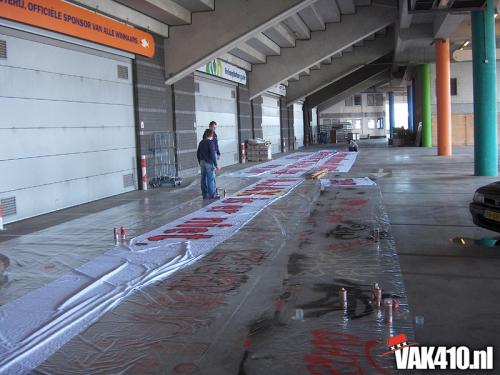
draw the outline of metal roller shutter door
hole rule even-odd
[[[5,221],[10,222],[129,191],[135,190],[135,145],[131,59],[100,53],[90,54],[82,48],[72,48],[66,43],[45,43],[34,40],[30,37],[5,35],[0,31],[0,40],[6,41],[7,57],[0,60],[0,196],[0,200],[15,198],[15,212],[5,216]]]
[[[280,108],[279,101],[278,97],[269,95],[262,95],[263,102],[262,105],[262,125],[263,137],[264,139],[272,142],[271,146],[273,154],[281,152],[281,143],[280,120]]]
[[[300,104],[293,104],[294,122],[294,133],[296,140],[296,144],[298,148],[304,147],[304,128],[303,113],[302,104],[298,103]]]
[[[221,157],[218,163],[221,167],[235,164],[239,162],[238,145],[237,111],[236,94],[236,86],[196,75],[195,80],[196,91],[195,100],[196,115],[197,137],[198,143],[202,138],[202,136],[211,121],[215,121],[218,125],[216,130]]]

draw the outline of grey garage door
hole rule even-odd
[[[305,146],[304,145],[304,130],[303,111],[302,107],[303,103],[295,103],[294,105],[293,103],[294,123],[294,134],[296,142],[296,147],[300,148]]]
[[[262,107],[262,124],[263,138],[266,140],[271,141],[272,154],[281,152],[281,143],[280,120],[280,109],[279,98],[280,97],[268,94],[265,94],[261,96],[263,100]]]
[[[202,76],[197,73],[195,77],[196,89],[195,103],[196,109],[196,115],[197,137],[198,143],[202,138],[203,132],[208,128],[208,124],[214,120],[217,124],[217,130],[218,142],[221,156],[218,164],[223,167],[234,164],[239,162],[237,118],[236,91],[236,85],[212,79]]]
[[[4,221],[10,222],[67,207],[99,199],[135,189],[135,149],[132,72],[130,59],[72,45],[68,43],[42,39],[31,34],[0,28],[0,42],[5,48],[5,53],[0,59],[0,197],[4,204]]]

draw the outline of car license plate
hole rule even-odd
[[[485,210],[484,215],[485,218],[498,222],[500,222],[500,213],[492,212],[494,211]]]

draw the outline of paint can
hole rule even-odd
[[[126,231],[124,226],[121,226],[120,228],[120,232],[121,240],[124,241],[126,240]]]
[[[385,299],[384,302],[384,319],[386,323],[391,324],[392,324],[393,320],[393,308],[392,299]]]
[[[117,227],[114,227],[114,236],[115,244],[118,244],[119,242],[119,232]]]
[[[345,288],[341,288],[339,292],[339,296],[340,304],[343,309],[346,309],[347,307],[347,291]]]
[[[296,309],[295,311],[295,315],[294,319],[297,320],[301,320],[302,322],[304,315],[304,310],[302,309]]]

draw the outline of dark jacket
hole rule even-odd
[[[197,153],[197,158],[199,163],[203,160],[208,163],[210,163],[217,167],[216,144],[213,140],[205,139],[201,141],[200,141],[198,146]]]
[[[218,139],[217,135],[214,130],[213,135],[214,133],[213,137],[213,141],[215,145],[216,150],[216,154],[219,156],[221,155],[220,152],[218,144]]]

